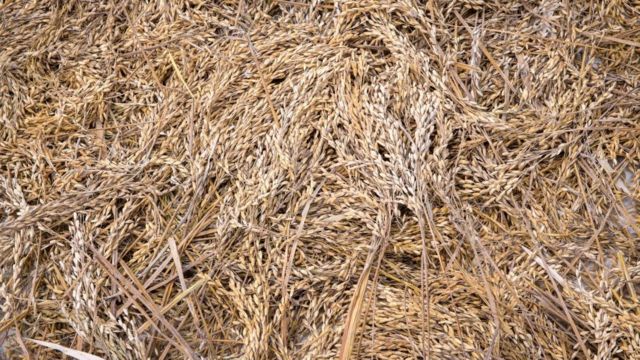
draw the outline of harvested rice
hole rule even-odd
[[[80,1],[8,1],[0,4],[0,358],[51,359],[69,357],[89,359],[640,359],[640,217],[640,2],[632,0],[593,1],[396,0]]]

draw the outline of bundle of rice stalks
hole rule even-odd
[[[636,1],[369,0],[105,1],[15,1],[0,4],[0,344],[5,358],[204,359],[640,359],[639,261],[640,151],[640,4]]]

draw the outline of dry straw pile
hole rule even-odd
[[[636,1],[361,0],[293,1],[17,1],[0,4],[0,340],[2,357],[40,359],[96,356],[107,359],[640,359],[640,222],[640,3]]]

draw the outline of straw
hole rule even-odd
[[[0,359],[102,358],[119,359],[640,359],[640,347],[640,212],[640,3],[632,1],[363,0],[85,1],[14,1],[0,4]]]

